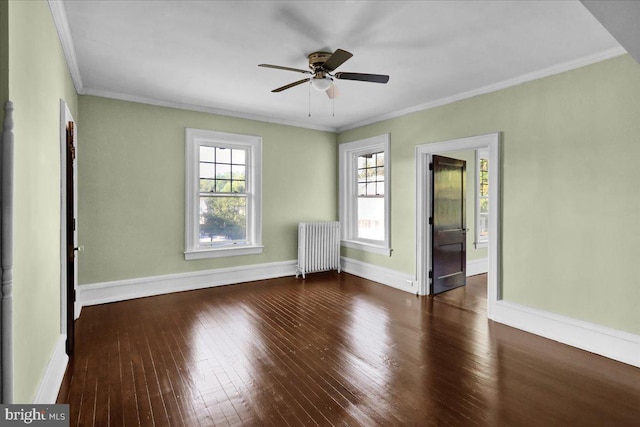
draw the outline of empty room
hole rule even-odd
[[[73,426],[430,426],[631,426],[640,423],[640,45],[640,1],[384,1],[0,0],[1,202],[0,425],[39,424],[41,419]]]

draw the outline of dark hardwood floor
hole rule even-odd
[[[471,277],[468,285],[435,297],[418,297],[343,273],[310,274],[306,279],[285,278],[146,298],[83,308],[76,327],[76,351],[70,362],[57,401],[70,404],[71,426],[223,426],[230,425],[269,426],[333,425],[368,426],[640,426],[640,369],[635,368],[486,320],[486,277]]]

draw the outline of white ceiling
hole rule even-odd
[[[63,5],[69,26],[65,29],[64,20],[56,19],[68,60],[77,62],[70,67],[79,92],[109,97],[174,106],[326,130],[340,130],[501,88],[624,53],[621,46],[579,1],[167,1],[65,1]],[[257,67],[260,62],[307,69],[307,54],[316,51],[335,51],[339,47],[355,54],[337,70],[391,75],[387,85],[338,80],[340,95],[333,104],[325,94],[301,85],[280,93],[270,90],[305,77],[298,73]]]

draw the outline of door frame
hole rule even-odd
[[[428,224],[428,220],[431,210],[431,177],[429,165],[434,154],[463,150],[471,150],[481,148],[488,148],[489,154],[489,177],[490,181],[489,202],[489,229],[488,262],[489,262],[487,284],[487,316],[492,320],[496,303],[501,298],[500,291],[500,256],[502,243],[500,233],[501,191],[500,168],[500,148],[501,132],[493,133],[418,145],[415,150],[416,168],[416,278],[420,295],[429,295],[430,291],[428,273],[431,268],[431,249],[432,241],[431,228]]]
[[[66,205],[67,193],[66,188],[67,146],[66,133],[67,123],[70,121],[74,123],[74,145],[76,148],[76,160],[77,158],[77,123],[73,117],[65,101],[60,98],[60,333],[66,337],[67,329],[67,264],[66,221],[67,209]],[[77,168],[74,168],[74,210],[75,216],[77,219]],[[79,317],[78,301],[74,305],[74,320]],[[75,263],[76,272],[74,288],[77,290],[77,257]],[[77,242],[77,226],[73,236]]]

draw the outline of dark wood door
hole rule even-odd
[[[75,231],[76,227],[75,214],[75,187],[74,178],[75,156],[74,133],[74,122],[69,121],[67,125],[66,134],[67,145],[66,154],[66,253],[67,257],[66,264],[67,275],[66,292],[66,331],[67,335],[66,348],[66,352],[70,357],[73,353],[74,345],[75,293],[75,254],[76,250],[75,243]]]
[[[432,211],[430,221],[432,229],[432,294],[437,294],[466,284],[466,161],[434,155],[432,166],[433,170],[432,181]]]

